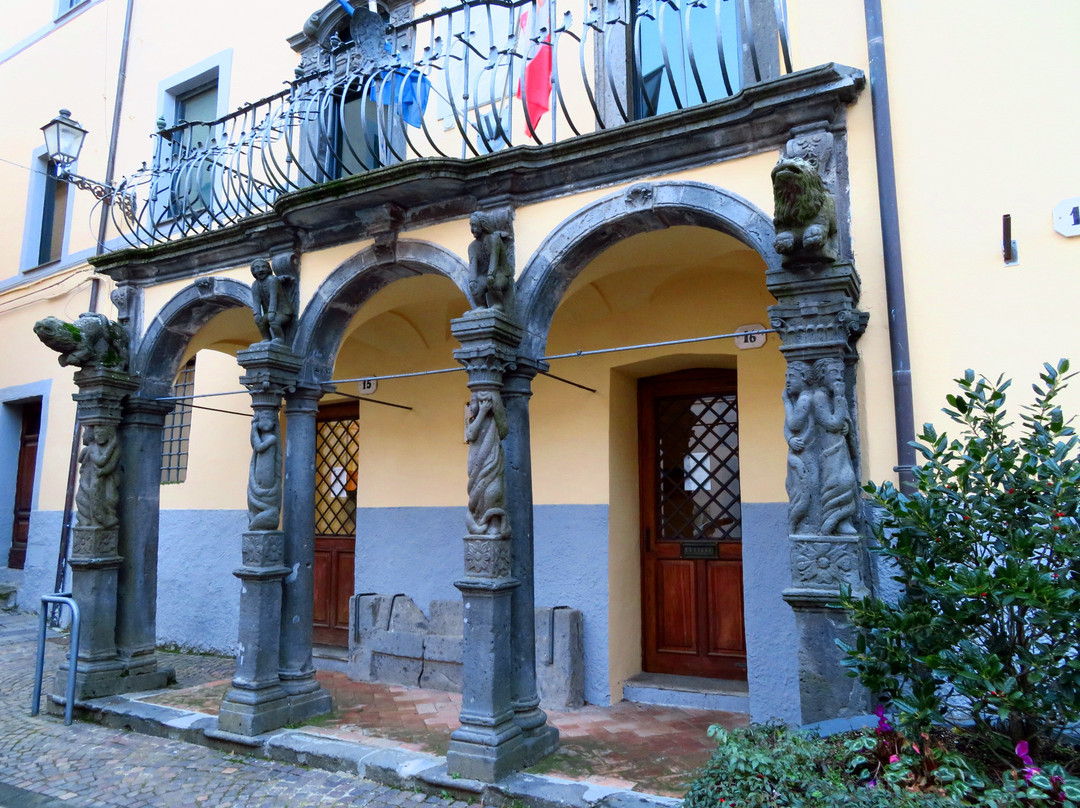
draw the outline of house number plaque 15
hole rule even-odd
[[[1080,236],[1080,196],[1061,201],[1053,210],[1054,229],[1060,234],[1067,237]]]

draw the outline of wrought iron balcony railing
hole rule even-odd
[[[760,53],[762,40],[751,27],[751,0],[468,0],[460,5],[393,26],[370,11],[358,10],[351,21],[352,42],[333,35],[313,60],[306,60],[288,89],[210,123],[193,122],[158,131],[153,162],[123,181],[125,204],[112,206],[121,233],[132,246],[149,245],[225,227],[270,209],[281,194],[419,157],[474,157],[522,144],[544,144],[730,96],[748,83],[763,81],[761,65],[768,59],[790,73],[784,0],[774,0],[776,36],[771,54]]]

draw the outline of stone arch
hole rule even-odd
[[[173,297],[154,317],[141,341],[132,363],[132,372],[141,376],[144,395],[169,396],[183,353],[193,336],[215,316],[226,309],[238,307],[252,308],[251,287],[239,281],[225,278],[200,278]]]
[[[450,279],[466,298],[471,300],[468,290],[468,266],[461,258],[444,248],[427,242],[403,240],[391,245],[374,245],[349,258],[333,271],[317,290],[305,309],[298,324],[294,345],[295,352],[305,360],[302,381],[311,384],[326,383],[331,377],[337,352],[350,321],[363,304],[382,288],[399,279],[426,274],[439,275]]]
[[[554,313],[566,290],[577,275],[591,260],[613,244],[632,235],[682,225],[699,226],[719,230],[742,241],[760,254],[769,271],[780,270],[780,257],[772,247],[775,233],[771,217],[740,196],[707,183],[687,182],[638,183],[586,206],[560,224],[532,255],[521,274],[517,286],[517,297],[526,333],[521,343],[521,356],[542,357]]]

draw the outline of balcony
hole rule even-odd
[[[405,21],[362,9],[336,25],[311,23],[293,42],[303,59],[287,89],[211,122],[188,122],[156,132],[154,160],[123,181],[125,204],[112,206],[117,225],[130,247],[147,246],[225,228],[269,211],[284,195],[428,157],[468,161],[522,146],[546,146],[738,96],[742,90],[791,72],[784,0],[584,0],[576,13],[550,0],[475,0]]]

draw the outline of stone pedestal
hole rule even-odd
[[[518,582],[508,577],[494,578],[471,577],[456,581],[455,586],[462,592],[464,611],[463,647],[463,696],[460,728],[452,733],[447,756],[447,766],[450,773],[484,782],[495,782],[525,767],[527,750],[520,726],[513,719],[510,649],[510,623],[511,595]],[[484,539],[470,536],[465,539],[478,549],[486,544]],[[492,548],[490,554],[501,555],[500,550]],[[505,553],[508,573],[509,547]],[[488,555],[488,549],[482,549],[480,555]]]
[[[282,581],[289,571],[283,564],[284,534],[280,531],[252,531],[243,535],[243,566],[233,572],[242,582],[238,639],[239,649],[236,673],[219,711],[218,727],[220,731],[249,736],[258,735],[281,727],[290,722],[289,698],[279,681],[278,668]]]
[[[333,707],[331,697],[316,680],[312,654],[312,634],[314,599],[315,474],[316,460],[316,419],[321,390],[304,388],[287,395],[285,404],[287,441],[285,449],[283,526],[285,535],[284,562],[290,573],[284,580],[283,589],[280,654],[278,672],[282,688],[290,695],[290,725],[327,712]]]

